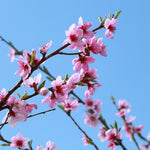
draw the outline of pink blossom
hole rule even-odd
[[[35,88],[36,90],[37,85],[40,83],[41,79],[41,73],[38,74],[38,75],[34,77],[35,78],[30,77],[22,83],[23,85],[23,86],[31,88]]]
[[[44,87],[40,89],[39,94],[43,96],[46,96],[49,91],[46,87]]]
[[[141,132],[144,127],[143,125],[140,125],[134,128],[134,133],[141,133]]]
[[[92,114],[88,112],[86,112],[83,117],[85,118],[84,123],[90,126],[91,127],[96,128],[97,126],[100,122],[99,118],[99,114],[95,113]]]
[[[19,59],[16,59],[18,63],[20,70],[15,73],[16,74],[20,76],[24,75],[23,76],[23,80],[25,80],[31,72],[31,68],[30,63],[28,59],[29,59],[27,53],[27,51],[24,51],[23,54],[23,56],[20,56]]]
[[[104,127],[100,127],[99,130],[98,137],[100,138],[101,142],[105,141],[106,136],[105,132],[106,134],[106,129],[105,131]]]
[[[10,52],[11,51],[8,55],[11,59],[11,61],[12,63],[15,59],[15,50],[12,48],[10,48]]]
[[[146,150],[150,150],[150,149],[148,149],[148,145],[144,145],[142,142],[140,145],[141,150]]]
[[[130,142],[132,139],[133,129],[132,125],[127,125],[129,126],[124,125],[122,128],[122,130],[126,132],[126,136],[130,138]]]
[[[49,107],[54,108],[56,105],[55,95],[51,92],[50,91],[50,96],[47,97],[42,100],[42,104],[44,104],[49,103]]]
[[[66,34],[67,38],[64,42],[64,44],[69,43],[70,43],[69,47],[71,50],[75,50],[77,47],[79,50],[83,50],[84,46],[84,44],[82,40],[81,39],[83,36],[83,30],[78,28],[75,24],[72,24],[69,29],[70,30],[66,31]]]
[[[79,27],[78,25],[78,28],[83,30],[83,38],[91,38],[95,35],[94,34],[92,31],[88,31],[88,30],[92,25],[92,23],[90,22],[83,23],[83,21],[82,17],[80,17],[78,23]]]
[[[96,38],[98,37],[94,36],[90,39],[83,39],[84,44],[85,48],[86,51],[93,52],[95,54],[99,54],[106,57],[107,56],[107,52],[106,54],[107,50],[106,47],[102,42],[102,37],[98,38],[98,41]]]
[[[102,105],[102,101],[101,101],[97,99],[93,100],[95,101],[95,105],[94,110],[98,113],[102,112],[101,111],[101,109],[100,106]]]
[[[6,102],[7,105],[10,106],[15,103],[16,98],[14,97],[16,96],[10,95]]]
[[[64,100],[64,102],[62,102],[62,104],[65,108],[65,110],[67,110],[68,112],[68,110],[72,111],[76,109],[77,109],[77,108],[79,104],[77,100],[73,100],[72,98],[67,98],[69,99]]]
[[[6,95],[6,89],[4,87],[1,91],[0,96],[0,102]]]
[[[147,138],[150,142],[150,133],[148,133]]]
[[[125,118],[126,123],[128,123],[128,124],[133,122],[133,119],[134,121],[136,117],[132,116],[128,117],[130,118]]]
[[[86,86],[88,86],[88,88],[85,92],[85,97],[87,97],[93,95],[95,91],[95,88],[102,86],[102,84],[96,83],[92,84],[90,83]]]
[[[39,48],[39,49],[42,54],[46,54],[48,50],[52,44],[52,41],[50,41],[50,42],[46,44],[46,45]]]
[[[27,113],[32,113],[30,112],[34,109],[33,108],[37,109],[37,105],[32,103],[27,103],[29,104],[26,104],[25,108]]]
[[[55,96],[57,101],[59,102],[63,102],[67,95],[67,89],[68,91],[67,87],[68,86],[63,84],[64,82],[61,77],[62,76],[58,76],[56,80],[52,81],[51,85],[53,86]]]
[[[94,73],[98,70],[94,68],[91,68],[87,71],[86,71],[82,69],[81,70],[81,74],[82,80],[86,80],[89,79],[87,80],[96,79],[98,78],[98,75]]]
[[[127,109],[131,107],[132,106],[128,104],[126,100],[122,99],[124,100],[120,100],[119,99],[118,104],[121,110],[122,109]]]
[[[40,145],[38,145],[36,149],[37,150],[44,150],[42,146]]]
[[[95,60],[92,56],[88,56],[80,55],[79,58],[77,58],[73,59],[72,63],[76,65],[73,67],[73,69],[76,73],[77,72],[81,70],[82,69],[86,71],[90,70],[89,69],[89,68],[88,64],[91,63],[95,62]]]
[[[85,100],[85,108],[94,110],[98,113],[102,112],[101,111],[100,107],[102,104],[102,102],[97,99],[93,99],[90,97],[86,97]]]
[[[49,141],[46,143],[46,146],[47,150],[55,150],[56,146],[57,145],[53,142]]]
[[[130,109],[121,109],[120,111],[116,113],[117,116],[122,117],[129,113],[130,111]]]
[[[111,150],[115,150],[116,149],[116,145],[114,141],[112,141],[109,143],[110,144],[106,146],[109,148],[111,148]]]
[[[121,139],[122,138],[122,134],[117,132],[117,129],[113,128],[115,129],[110,129],[106,131],[106,138],[105,139],[109,142],[111,142],[117,139]]]
[[[69,76],[69,79],[67,81],[66,86],[67,84],[68,91],[71,91],[76,88],[76,83],[80,82],[80,74],[78,73],[73,74],[70,78]]]
[[[92,109],[92,111],[95,107],[95,103],[94,100],[90,97],[86,97],[85,100],[85,108],[88,109]]]
[[[89,143],[87,142],[89,141],[85,134],[83,134],[82,142],[83,142],[86,147]]]
[[[18,133],[17,135],[11,138],[12,143],[10,145],[11,148],[16,148],[25,149],[27,147],[26,144],[29,140],[29,138],[24,138],[22,134],[23,133]]]
[[[105,36],[109,38],[113,39],[113,33],[115,32],[116,28],[115,26],[118,22],[118,20],[114,18],[111,19],[111,20],[108,18],[107,18],[104,25],[106,29]]]
[[[27,115],[26,108],[25,110],[26,102],[23,100],[19,99],[15,99],[14,103],[12,105],[12,110],[9,111],[9,113],[7,113],[3,120],[4,123],[7,117],[7,114],[9,118],[8,119],[8,123],[11,127],[15,127],[16,126],[18,121],[21,122],[22,122],[26,121]]]

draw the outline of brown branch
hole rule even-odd
[[[82,53],[83,52],[73,53],[68,53],[60,52],[57,54],[66,55],[78,55]]]

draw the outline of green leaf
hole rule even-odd
[[[114,128],[116,128],[118,132],[118,127],[118,126],[116,121],[114,121]]]
[[[46,72],[48,72],[47,68],[43,65],[43,70]]]
[[[22,97],[22,98],[26,98],[28,96],[26,91],[23,96]]]
[[[121,130],[121,128],[119,128],[118,131],[119,133]]]
[[[113,103],[115,102],[115,98],[112,96],[110,97]]]
[[[77,85],[84,86],[84,84],[82,82],[78,82]]]
[[[111,125],[110,126],[113,130],[114,127]]]
[[[35,51],[32,51],[32,55],[30,61],[31,66],[32,65],[34,61],[35,53]]]
[[[43,87],[44,87],[46,80],[45,80],[39,85],[38,90],[39,90]]]
[[[56,105],[62,110],[65,111],[65,109],[63,105],[61,103],[60,105]]]
[[[103,18],[102,20],[101,16],[99,16],[98,19],[100,22],[100,23],[103,22]]]
[[[53,81],[53,79],[52,79],[48,76],[45,77],[50,81]]]
[[[21,98],[21,96],[18,92],[17,94],[18,98]]]
[[[69,78],[67,73],[64,80],[67,81]]]
[[[108,15],[108,18],[111,19],[111,11]]]
[[[6,143],[8,144],[5,143],[0,145],[3,146],[9,146],[11,144]]]
[[[116,13],[114,18],[117,19],[115,18],[119,18],[118,17],[122,11],[121,10]]]

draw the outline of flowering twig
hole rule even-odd
[[[135,132],[130,133],[132,134],[132,138],[134,142],[137,147],[138,150],[140,150],[138,143],[135,138],[134,133]],[[114,98],[112,96],[111,98],[112,102],[119,113],[119,111],[120,111],[116,103]],[[130,130],[127,123],[126,124],[125,116],[121,116],[121,117],[123,120],[128,129]]]
[[[50,112],[56,110],[55,108],[53,109],[52,109],[41,112],[31,115],[30,115],[26,118],[30,118],[38,115],[44,114],[48,112]],[[3,126],[4,124],[8,124],[7,120],[6,123],[5,121],[2,125],[1,123],[0,126]]]

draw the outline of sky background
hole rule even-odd
[[[150,58],[150,39],[149,37],[150,33],[149,8],[150,4],[149,0],[128,0],[124,1],[118,0],[85,0],[65,0],[61,1],[41,0],[7,0],[3,1],[0,1],[0,35],[15,45],[18,50],[27,50],[31,51],[33,48],[37,49],[51,40],[54,41],[50,50],[53,51],[62,46],[64,39],[66,39],[65,30],[68,30],[70,25],[74,23],[78,24],[78,19],[81,15],[85,23],[86,22],[92,22],[91,30],[99,26],[98,16],[104,17],[110,13],[108,12],[114,13],[117,11],[122,10],[122,12],[118,19],[119,20],[116,32],[113,40],[104,37],[104,33],[104,29],[97,32],[96,36],[102,36],[104,44],[107,45],[108,57],[95,56],[96,62],[90,66],[98,69],[99,78],[98,81],[104,85],[98,89],[93,97],[102,100],[102,115],[107,119],[108,124],[112,124],[114,120],[118,120],[118,125],[121,127],[122,120],[115,115],[116,111],[110,100],[110,96],[114,96],[117,102],[120,99],[126,99],[132,105],[130,114],[136,116],[134,123],[135,126],[142,124],[144,125],[143,134],[145,137],[150,131],[150,108],[149,110],[150,102]],[[24,123],[18,123],[17,128],[12,128],[8,125],[3,128],[2,135],[8,140],[19,132],[33,140],[33,148],[36,149],[36,146],[40,144],[45,147],[47,141],[50,140],[55,142],[58,150],[95,150],[91,145],[84,147],[82,141],[82,134],[67,116],[67,115],[57,108],[56,112],[51,112],[28,120]],[[0,89],[5,88],[9,91],[21,77],[13,74],[18,70],[17,62],[11,63],[8,54],[11,48],[1,41],[0,42],[0,66],[1,70],[0,79]],[[73,67],[71,62],[74,57],[72,56],[57,56],[49,60],[45,64],[52,74],[56,77],[59,75],[65,76],[66,73],[70,74],[74,73],[72,67]],[[83,123],[83,116],[85,109],[81,107],[78,112],[74,112],[73,115],[75,119],[80,125],[93,139],[98,146],[100,150],[104,149],[107,150],[106,145],[108,143],[101,143],[97,136],[99,128],[95,129],[89,127]],[[48,105],[41,105],[42,96],[37,97],[28,101],[38,104],[39,108],[35,111],[33,113],[49,109]],[[123,142],[128,149],[136,150],[134,143],[129,141],[123,133],[124,138]],[[82,99],[84,99],[84,90],[78,90],[77,92]],[[6,112],[0,112],[0,119],[2,120]],[[17,90],[18,93],[23,94],[24,91],[29,89]],[[9,150],[9,147],[0,147],[0,150]],[[42,80],[44,80],[46,76],[42,75]],[[69,52],[69,49],[65,49],[64,52]],[[34,75],[39,74],[37,70]],[[49,81],[46,86],[50,86]],[[117,150],[121,149],[119,146]]]

